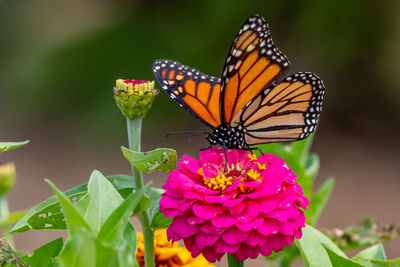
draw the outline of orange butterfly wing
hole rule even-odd
[[[264,19],[258,15],[252,15],[244,24],[241,28],[233,43],[225,63],[223,74],[222,82],[221,116],[224,123],[230,124],[235,115],[250,101],[269,85],[278,80],[286,74],[290,67],[290,63],[283,53],[280,52],[274,44],[269,34],[268,26]]]
[[[183,65],[177,62],[169,60],[156,60],[153,64],[153,71],[157,81],[171,98],[176,102],[190,114],[196,118],[202,121],[207,125],[212,128],[216,127],[221,124],[220,109],[220,90],[221,86],[220,79],[215,77],[209,76],[194,69]]]
[[[324,90],[324,86],[322,82],[315,74],[307,72],[300,72],[286,78],[277,85],[273,85],[267,88],[240,111],[233,120],[234,123],[243,125],[246,130],[245,135],[245,140],[248,145],[275,142],[282,142],[299,140],[307,137],[315,130],[322,105]]]

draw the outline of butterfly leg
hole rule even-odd
[[[227,159],[227,155],[226,146],[224,142],[222,142],[224,151],[225,158],[225,162],[224,173],[227,169],[228,161]]]
[[[245,148],[242,150],[247,150],[251,152],[252,154],[254,150],[258,150],[259,151],[261,155],[265,155],[264,154],[260,148],[259,147],[253,148],[247,147],[249,148]]]
[[[211,149],[211,153],[212,151],[212,145],[210,145],[210,146],[205,148],[201,148],[200,151],[202,151],[206,150]]]
[[[256,151],[257,149],[259,151],[261,155],[264,155],[263,151],[258,147],[256,147]]]

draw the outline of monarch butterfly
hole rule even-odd
[[[306,138],[315,130],[321,109],[324,91],[324,86],[320,78],[309,72],[300,72],[290,76],[286,76],[290,67],[290,63],[286,57],[274,44],[270,36],[268,25],[262,17],[255,14],[244,23],[234,40],[226,59],[221,79],[207,75],[195,69],[170,60],[156,60],[153,64],[153,71],[157,81],[169,96],[191,115],[204,123],[213,130],[207,137],[210,145],[220,144],[232,149],[250,149],[250,145],[275,142],[284,142],[300,140]]]

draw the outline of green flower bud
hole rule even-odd
[[[6,163],[0,163],[0,196],[5,194],[13,187],[15,183],[15,179],[16,175],[14,163],[10,162]]]
[[[154,81],[130,80],[117,79],[114,89],[114,97],[119,108],[124,116],[128,118],[132,119],[145,116],[149,111],[151,107],[155,97],[158,93],[158,90],[154,89]]]

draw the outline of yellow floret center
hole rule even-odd
[[[249,157],[251,161],[256,161],[257,160],[257,156],[254,154],[248,154],[247,156]]]
[[[266,164],[261,164],[258,162],[256,163],[258,166],[259,171],[266,170]]]
[[[260,173],[253,169],[250,169],[247,173],[248,180],[252,180],[262,182],[262,180],[260,178]]]
[[[239,179],[242,181],[257,181],[261,183],[263,182],[263,178],[260,172],[266,169],[266,164],[262,164],[258,162],[255,162],[259,168],[246,170],[247,167],[240,166],[239,164],[235,165],[229,166],[223,172],[219,172],[216,177],[210,178],[204,177],[204,172],[203,168],[208,164],[204,164],[204,166],[198,169],[197,173],[202,176],[201,180],[206,186],[215,191],[221,192],[234,183],[234,179]],[[239,193],[248,193],[255,189],[249,187],[243,183],[240,183],[237,189]],[[259,158],[254,154],[248,154],[249,159],[251,160],[252,164]]]
[[[214,178],[209,178],[203,177],[203,183],[211,189],[215,191],[224,191],[228,186],[232,185],[232,181],[233,177],[231,176],[227,177],[223,174],[221,174]]]

